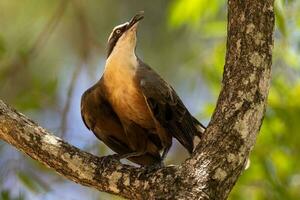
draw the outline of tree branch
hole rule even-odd
[[[124,165],[108,157],[98,157],[82,151],[56,137],[24,116],[0,101],[0,138],[37,160],[51,168],[67,178],[83,185],[93,187],[99,190],[119,195],[131,199],[226,199],[244,167],[250,152],[253,147],[260,128],[265,110],[269,86],[272,56],[273,34],[274,21],[273,0],[228,0],[228,34],[226,60],[222,84],[222,88],[213,117],[201,142],[192,156],[179,166],[169,166],[154,170],[150,170]]]

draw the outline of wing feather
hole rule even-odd
[[[191,153],[194,147],[193,142],[194,136],[200,134],[196,126],[199,122],[191,115],[173,88],[165,81],[153,70],[139,59],[140,67],[137,72],[136,77],[139,82],[141,90],[148,105],[153,115],[160,124],[174,137]]]

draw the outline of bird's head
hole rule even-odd
[[[135,51],[136,43],[136,34],[137,30],[138,22],[144,18],[144,13],[145,12],[141,11],[138,13],[133,17],[132,17],[130,21],[122,24],[115,27],[114,28],[109,37],[108,42],[108,53],[107,57],[108,57],[115,51]]]

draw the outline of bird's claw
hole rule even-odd
[[[146,170],[144,171],[151,172],[156,171],[157,170],[163,167],[164,167],[164,165],[163,161],[159,162],[158,162],[148,166],[144,166],[142,167]]]
[[[117,162],[120,163],[120,159],[121,159],[119,154],[114,154],[110,155],[102,157],[102,162],[101,162],[103,167],[104,167],[110,164],[111,163]]]

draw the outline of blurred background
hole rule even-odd
[[[145,10],[145,18],[139,25],[137,54],[172,84],[190,111],[202,122],[207,125],[214,109],[219,92],[225,56],[227,8],[224,0],[153,0],[149,1],[129,0],[22,0],[0,0],[0,98],[65,140],[84,150],[100,156],[113,153],[83,126],[80,114],[80,102],[81,94],[101,77],[106,57],[106,41],[113,27],[128,20],[139,10]],[[244,171],[230,195],[230,200],[264,200],[300,199],[300,26],[300,0],[275,0],[276,22],[272,85],[269,95],[269,103],[264,122],[255,147],[251,155],[251,167]],[[89,199],[94,200],[121,199],[74,183],[65,179],[19,152],[0,140],[0,200],[49,200],[63,198],[67,200]],[[187,157],[185,150],[175,143],[167,159],[166,164],[178,164]]]

